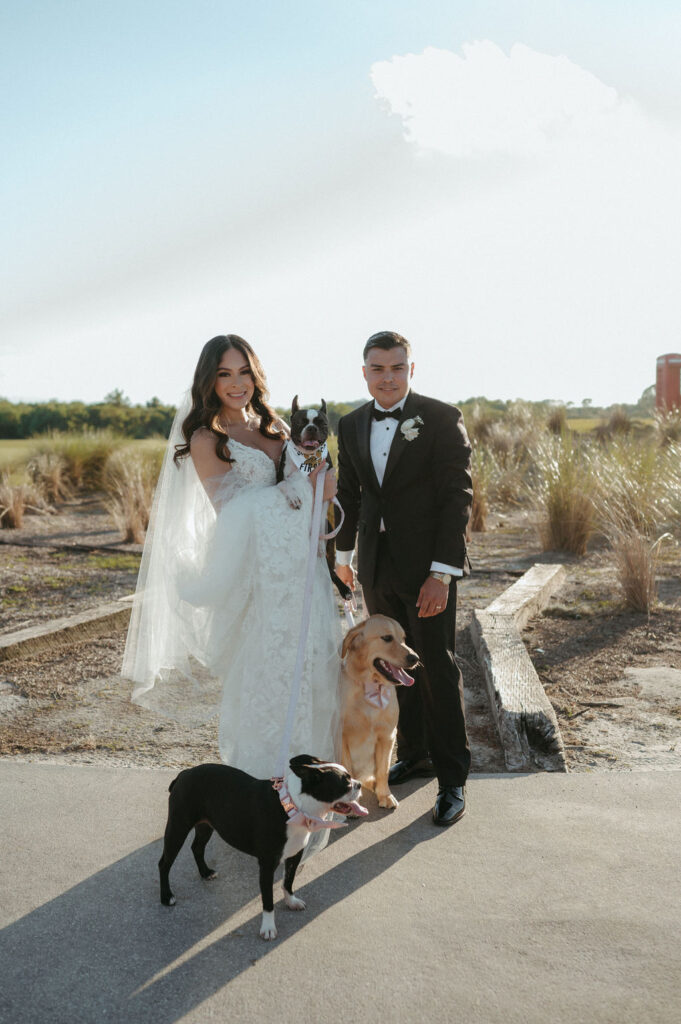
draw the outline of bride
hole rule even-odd
[[[212,338],[201,351],[191,392],[175,418],[154,501],[125,651],[122,674],[136,683],[132,700],[186,724],[200,724],[219,711],[219,749],[224,762],[264,779],[274,775],[283,734],[301,624],[313,499],[309,478],[298,472],[284,486],[276,484],[276,466],[286,439],[285,426],[270,409],[265,374],[250,344],[234,334]],[[312,612],[290,754],[309,753],[332,761],[338,758],[338,692],[340,621],[324,557],[319,557],[315,570]],[[335,495],[335,478],[328,472],[324,483],[325,501]]]

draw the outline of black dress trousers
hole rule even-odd
[[[411,687],[397,687],[400,709],[398,731],[397,755],[399,759],[421,759],[430,753],[440,785],[463,786],[470,769],[471,758],[465,723],[463,685],[461,672],[454,658],[456,615],[456,581],[451,582],[447,607],[442,613],[426,618],[418,618],[417,593],[401,585],[387,542],[386,533],[381,533],[379,540],[375,576],[372,586],[363,585],[364,600],[369,614],[384,614],[397,620],[405,630],[407,642],[418,654],[423,665],[415,672],[415,684]]]

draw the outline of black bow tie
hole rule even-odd
[[[399,419],[401,415],[402,410],[399,408],[392,410],[381,410],[374,406],[372,413],[372,418],[379,421],[389,418]]]

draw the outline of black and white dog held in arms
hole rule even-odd
[[[297,394],[293,400],[290,420],[291,438],[283,447],[277,474],[277,483],[283,482],[295,472],[311,473],[325,461],[329,468],[334,468],[327,444],[329,429],[326,402],[322,398],[320,408],[300,408]],[[349,587],[339,579],[335,571],[335,542],[333,538],[329,538],[326,543],[326,557],[331,579],[343,600],[349,601],[353,595]],[[294,507],[299,507],[301,501],[293,494],[289,496],[289,503]],[[333,528],[332,517],[329,517],[329,533]]]
[[[194,828],[195,836],[191,847],[201,878],[208,880],[217,876],[204,859],[205,848],[214,830],[228,844],[258,859],[263,912],[260,934],[266,941],[276,938],[273,895],[274,875],[278,865],[284,861],[283,891],[287,907],[292,910],[305,910],[305,902],[292,894],[294,878],[310,833],[318,828],[341,827],[347,822],[325,820],[323,816],[332,811],[336,815],[367,815],[367,810],[358,803],[362,785],[341,765],[322,761],[312,755],[300,755],[290,759],[288,775],[282,780],[259,780],[238,769],[222,764],[204,764],[182,771],[170,785],[169,809],[162,855],[159,862],[161,903],[170,907],[176,903],[169,884],[169,872],[189,832]]]

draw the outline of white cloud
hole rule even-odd
[[[428,47],[419,55],[398,56],[372,65],[371,75],[378,97],[386,103],[390,111],[402,118],[406,138],[421,149],[438,151],[456,157],[473,157],[500,154],[523,156],[540,154],[555,142],[566,137],[603,131],[607,123],[629,120],[632,104],[619,98],[615,90],[563,56],[543,55],[520,43],[513,45],[508,56],[494,42],[482,41],[463,45],[463,57],[447,50]]]
[[[467,340],[456,367],[465,367],[467,381],[478,375],[477,393],[597,396],[601,402],[635,397],[653,380],[655,355],[677,349],[681,317],[677,283],[681,274],[679,169],[681,165],[681,125],[654,121],[639,103],[624,97],[566,58],[541,54],[517,43],[507,57],[496,44],[485,42],[463,46],[463,56],[433,48],[373,65],[371,72],[379,100],[402,119],[405,138],[417,154],[441,155],[439,159],[412,161],[433,214],[421,253],[431,280],[440,280],[443,297],[434,299]],[[474,364],[467,358],[472,348],[477,350]]]

